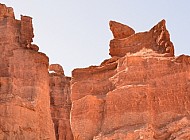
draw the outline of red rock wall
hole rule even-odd
[[[170,40],[168,31],[166,30],[165,21],[162,21],[148,32],[132,34],[131,35],[113,39],[110,43],[110,53],[112,58],[106,60],[99,66],[80,69],[75,69],[72,74],[71,97],[72,101],[71,118],[71,126],[73,133],[73,135],[79,139],[86,140],[92,139],[96,140],[125,139],[135,139],[139,138],[144,139],[157,139],[162,138],[164,139],[171,138],[171,133],[178,133],[179,129],[171,128],[176,130],[172,132],[163,132],[161,128],[175,120],[179,120],[184,117],[189,117],[189,97],[190,85],[189,87],[190,60],[188,56],[181,56],[175,59],[174,54],[173,45]],[[114,37],[119,36],[113,28],[117,28],[117,23],[114,27],[112,24],[111,30],[113,30]],[[190,131],[188,130],[183,138],[189,138],[188,134]],[[132,32],[127,27],[126,28],[127,31]],[[183,137],[180,133],[177,137]],[[121,28],[121,24],[118,24],[119,28]],[[135,130],[139,130],[137,134]]]
[[[46,139],[53,140],[55,139],[53,125],[50,112],[49,84],[48,65],[48,58],[45,54],[37,52],[30,47],[31,45],[33,35],[32,28],[31,17],[21,17],[21,21],[14,18],[14,14],[12,8],[8,8],[4,5],[0,4],[0,33],[0,76],[0,139],[9,140],[27,140],[32,139],[39,140]]]
[[[64,74],[62,67],[59,65],[57,65],[53,64],[55,65],[50,65],[49,70],[54,72],[49,74],[50,80],[50,95],[51,109],[51,113],[54,125],[56,137],[57,140],[73,140],[73,136],[71,131],[70,122],[70,112],[71,108],[70,91],[70,84],[71,78],[69,77],[65,77]]]

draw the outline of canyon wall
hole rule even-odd
[[[0,4],[0,104],[0,139],[5,140],[56,140],[110,140],[114,139],[123,140],[155,140],[176,139],[183,140],[190,139],[190,56],[184,55],[175,57],[173,44],[170,39],[170,36],[165,24],[165,20],[161,21],[147,32],[135,33],[135,30],[128,26],[111,20],[109,24],[114,37],[110,42],[110,53],[111,58],[104,61],[98,66],[91,66],[87,68],[77,68],[72,71],[72,77],[65,76],[63,69],[60,65],[56,64],[49,65],[49,60],[46,55],[38,51],[38,46],[32,43],[34,37],[32,23],[32,18],[27,16],[21,16],[21,20],[15,20],[13,9]]]
[[[54,130],[50,112],[49,84],[49,76],[48,71],[49,59],[45,54],[38,52],[38,47],[32,43],[33,33],[32,18],[25,16],[21,16],[21,20],[16,20],[14,16],[13,9],[0,4],[0,69],[0,139],[5,140],[54,140],[55,138]]]

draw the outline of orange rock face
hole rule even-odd
[[[0,140],[54,140],[55,138],[54,130],[50,112],[49,84],[48,63],[48,57],[44,54],[36,51],[38,50],[31,49],[32,44],[31,44],[33,36],[33,31],[31,18],[26,16],[22,16],[20,20],[15,20],[14,15],[12,8],[7,7],[4,5],[0,4]]]
[[[189,83],[190,73],[189,56],[182,55],[178,57],[174,57],[174,49],[165,25],[165,21],[163,20],[147,32],[134,34],[133,32],[126,36],[120,36],[119,38],[116,30],[112,29],[112,22],[110,27],[114,35],[114,39],[110,41],[110,54],[113,58],[106,60],[99,66],[92,66],[88,68],[80,69],[75,69],[72,74],[71,97],[72,101],[71,118],[71,126],[74,136],[80,139],[85,140],[93,139],[96,140],[109,140],[114,139],[129,140],[142,139],[146,140],[161,139],[170,139],[174,138],[185,139],[189,139],[189,112],[190,108],[189,95],[190,88]],[[115,29],[120,28],[121,24],[114,24]],[[179,120],[184,117],[187,117],[185,119]]]
[[[69,77],[65,77],[63,73],[63,70],[61,66],[57,64],[53,64],[49,66],[49,71],[54,71],[54,73],[50,73],[49,75],[50,79],[50,95],[51,109],[51,113],[54,124],[55,131],[56,137],[57,140],[73,140],[73,136],[71,131],[70,122],[70,112],[71,108],[70,91],[70,82],[71,78]]]

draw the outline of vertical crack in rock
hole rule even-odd
[[[103,98],[103,105],[101,114],[102,116],[101,115],[101,120],[99,121],[101,121],[100,125],[100,129],[98,133],[98,135],[100,135],[101,137],[103,129],[103,125],[105,117],[105,115],[104,117],[105,113],[106,109],[105,111],[106,106],[105,108],[106,102],[105,98],[104,100]]]
[[[71,107],[70,92],[71,94],[70,87],[70,83],[71,79],[70,77],[66,77],[64,74],[63,68],[60,65],[56,64],[51,64],[49,67],[50,87],[50,91],[51,113],[54,124],[56,139],[59,140],[73,140],[73,137],[70,125],[70,113]]]

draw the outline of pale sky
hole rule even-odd
[[[20,20],[20,15],[27,15],[33,17],[33,24],[35,36],[33,43],[38,45],[40,47],[40,51],[48,55],[50,59],[50,63],[58,63],[62,65],[66,75],[71,75],[71,71],[75,68],[83,68],[92,65],[98,65],[105,59],[109,58],[109,41],[113,38],[108,26],[109,20],[114,20],[128,25],[133,28],[136,32],[149,30],[151,28],[161,20],[165,19],[167,23],[167,28],[170,33],[171,39],[174,44],[176,55],[185,54],[190,54],[190,40],[189,36],[190,30],[190,1],[186,0],[158,0],[160,1],[146,0],[142,1],[138,0],[96,0],[92,1],[88,0],[49,0],[1,0],[1,3],[5,4],[9,7],[13,7],[15,12],[16,18]]]

